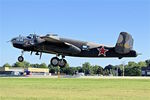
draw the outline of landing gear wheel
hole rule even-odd
[[[53,57],[50,62],[51,62],[51,65],[55,67],[59,65],[59,58],[55,57]]]
[[[66,66],[67,62],[65,59],[60,59],[59,61],[59,65],[62,69],[63,68]]]
[[[24,60],[23,56],[19,56],[18,59],[19,62],[23,62]]]
[[[117,58],[120,59],[122,59],[122,57]]]

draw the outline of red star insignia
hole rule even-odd
[[[109,51],[103,47],[105,46],[100,47],[102,48],[97,48],[97,49],[99,52],[98,56],[100,56],[101,55],[106,56],[106,52]]]

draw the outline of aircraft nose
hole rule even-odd
[[[16,38],[12,38],[11,41],[11,43],[14,43],[16,40]]]
[[[13,44],[17,43],[16,42],[16,38],[13,38],[9,41]]]
[[[11,42],[13,46],[13,47],[20,48],[23,46],[21,42],[17,40],[19,39],[16,37],[17,38],[13,38],[12,37]]]

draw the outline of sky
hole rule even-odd
[[[21,50],[14,48],[9,41],[9,43],[5,42],[8,41],[14,37],[21,35],[27,36],[31,33],[35,33],[39,35],[44,35],[50,33],[56,33],[61,37],[65,37],[74,39],[94,42],[108,45],[115,46],[117,40],[120,32],[124,31],[129,33],[133,36],[134,40],[134,49],[139,53],[143,54],[135,58],[124,58],[120,60],[116,58],[87,58],[65,57],[70,66],[81,66],[85,62],[89,62],[93,65],[100,65],[104,67],[109,64],[115,65],[125,63],[129,61],[133,61],[137,62],[147,60],[145,59],[150,59],[150,0],[0,0],[0,66],[6,63],[14,64],[17,60],[17,59],[21,54]],[[43,54],[41,60],[39,60],[39,56],[33,55],[31,56],[29,52],[25,52],[24,55],[25,60],[31,63],[43,63],[49,64],[51,58],[55,56],[51,54]]]

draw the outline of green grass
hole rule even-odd
[[[0,100],[150,100],[150,80],[148,79],[61,79],[41,78],[0,78]]]

